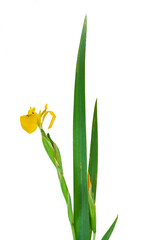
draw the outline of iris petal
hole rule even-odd
[[[48,128],[48,129],[52,127],[53,124],[56,117],[56,115],[51,111],[47,111],[43,114],[42,119],[42,125],[43,123],[45,118],[48,113],[50,113],[52,117],[50,124]]]
[[[37,114],[35,113],[31,115],[25,115],[20,117],[20,119],[21,125],[24,130],[29,133],[33,133],[37,128]]]

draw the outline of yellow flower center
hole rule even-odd
[[[45,106],[44,112],[43,110],[42,114],[40,110],[38,115],[35,111],[35,108],[30,107],[30,108],[27,115],[24,115],[20,117],[20,119],[21,125],[24,130],[29,133],[33,133],[37,128],[37,126],[40,128],[42,128],[43,123],[45,118],[48,113],[50,113],[52,117],[51,121],[49,125],[48,129],[52,127],[53,124],[56,117],[54,113],[51,111],[47,111],[47,103]]]

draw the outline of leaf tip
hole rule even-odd
[[[87,30],[87,15],[85,15],[83,27],[85,30],[86,32]]]
[[[96,98],[95,105],[97,107],[98,98]]]
[[[85,16],[84,23],[87,24],[87,13]]]

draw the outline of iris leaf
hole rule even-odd
[[[113,231],[117,221],[118,217],[119,216],[117,216],[113,223],[108,230],[104,236],[103,236],[102,240],[108,240],[110,237]]]
[[[88,198],[87,175],[87,160],[86,137],[86,126],[85,103],[85,57],[86,41],[87,21],[87,17],[85,17],[84,23],[81,36],[77,60],[75,81],[74,100],[73,125],[73,164],[74,186],[74,220],[76,236],[76,240],[89,240],[89,213]]]
[[[97,114],[97,101],[96,99],[94,110],[92,125],[92,129],[91,140],[90,148],[89,165],[89,170],[90,178],[92,186],[92,190],[94,202],[96,198],[97,176],[98,166],[98,137]]]

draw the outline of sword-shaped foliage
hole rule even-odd
[[[76,236],[77,240],[89,240],[89,211],[88,200],[87,177],[87,160],[86,137],[86,126],[85,103],[85,60],[86,40],[87,22],[87,18],[85,17],[84,23],[81,36],[77,60],[76,71],[75,83],[74,98],[74,102],[73,125],[73,164],[74,186],[74,220]]]
[[[91,143],[90,148],[89,165],[89,170],[90,178],[92,186],[92,191],[94,200],[95,202],[96,196],[97,179],[98,163],[98,131],[97,114],[97,101],[96,99],[94,110],[92,125]]]
[[[97,112],[97,99],[95,103],[93,118],[92,123],[91,144],[90,145],[89,166],[88,171],[91,184],[91,188],[89,189],[88,190],[89,205],[90,215],[90,234],[91,236],[91,231],[93,231],[95,236],[96,232],[96,208],[95,204],[96,196],[97,178],[98,164],[98,131]]]
[[[108,240],[110,237],[113,231],[117,221],[118,217],[119,216],[117,216],[113,223],[108,230],[104,236],[103,236],[102,240]]]

